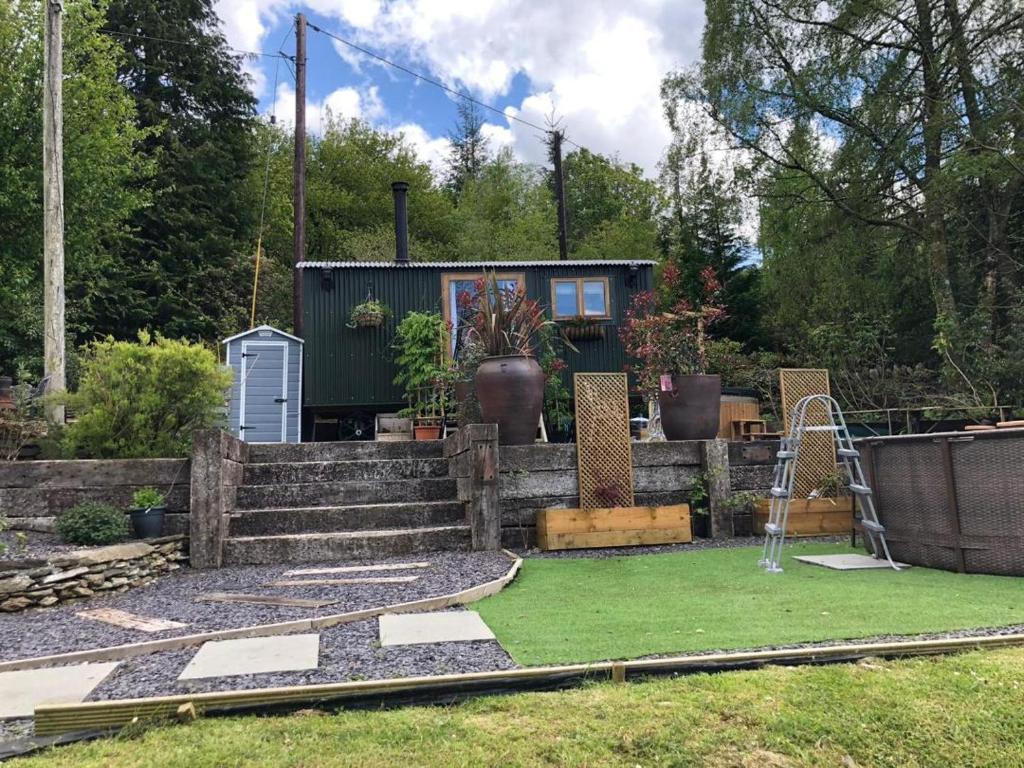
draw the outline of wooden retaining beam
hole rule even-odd
[[[35,709],[35,733],[42,736],[78,731],[119,728],[137,719],[173,719],[184,706],[191,705],[197,715],[283,708],[292,705],[329,704],[380,704],[398,699],[449,701],[454,697],[500,693],[509,691],[546,690],[573,685],[585,680],[612,680],[619,682],[656,675],[685,674],[776,665],[821,664],[855,660],[867,656],[884,658],[939,654],[1024,645],[1024,633],[980,637],[838,645],[804,648],[732,652],[630,661],[606,662],[427,677],[418,677],[246,690],[200,693],[138,699],[43,705]]]
[[[456,605],[472,603],[497,593],[514,580],[522,564],[522,559],[508,550],[502,550],[513,562],[508,572],[499,578],[453,593],[407,602],[343,613],[279,623],[229,629],[103,648],[0,662],[0,672],[13,671],[65,665],[75,663],[118,660],[162,651],[177,650],[202,644],[209,641],[282,635],[296,632],[322,629],[341,624],[374,618],[380,615],[438,610]]]

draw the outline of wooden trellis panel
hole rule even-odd
[[[630,431],[627,375],[623,373],[576,373],[574,377],[576,400],[576,420],[578,471],[581,508],[633,507],[634,503],[632,453]]]
[[[836,473],[835,436],[828,432],[813,432],[804,434],[794,483],[794,498],[807,498],[812,491],[820,487],[825,478]],[[828,369],[780,369],[780,390],[784,419],[785,432],[789,433],[792,412],[797,403],[806,396],[816,394],[830,395]],[[823,426],[830,423],[827,410],[821,403],[814,403],[808,410],[806,423],[810,426]]]

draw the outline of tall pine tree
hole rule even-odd
[[[448,134],[451,147],[447,163],[445,185],[454,198],[459,198],[467,182],[478,179],[485,164],[489,158],[489,149],[488,142],[482,131],[484,123],[483,116],[476,104],[465,100],[460,100],[457,105],[458,115],[455,129]]]
[[[156,171],[146,182],[153,204],[139,212],[132,223],[136,234],[127,254],[136,288],[151,299],[148,307],[125,318],[123,332],[127,337],[145,325],[169,335],[210,338],[238,329],[245,315],[253,219],[244,181],[254,160],[255,101],[238,57],[229,52],[211,0],[113,0],[107,11],[107,25],[124,47],[126,56],[119,70],[119,79],[135,100],[141,125],[153,131],[139,146],[140,152],[156,161]]]

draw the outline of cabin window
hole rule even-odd
[[[588,277],[584,278],[560,278],[552,280],[552,310],[554,319],[569,319],[583,317],[595,319],[606,319],[610,317],[609,282],[607,277]]]
[[[462,342],[469,313],[477,295],[477,285],[484,276],[481,272],[469,274],[446,274],[442,276],[442,283],[444,318],[451,325],[450,352],[454,354]],[[525,289],[525,273],[497,273],[496,278],[501,291]]]

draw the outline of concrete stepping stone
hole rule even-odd
[[[34,713],[36,706],[43,704],[60,704],[81,702],[118,666],[119,662],[90,663],[59,667],[4,672],[0,673],[0,719],[31,717]]]
[[[313,608],[319,608],[332,605],[340,601],[340,598],[328,599],[307,599],[268,595],[257,595],[237,593],[206,593],[194,598],[198,602],[215,602],[242,603],[290,607]]]
[[[124,628],[150,633],[165,631],[176,629],[185,628],[187,624],[168,620],[151,618],[137,615],[121,610],[106,608],[98,608],[75,613],[78,617],[101,622]]]
[[[806,556],[795,556],[795,560],[809,564],[821,566],[839,571],[873,569],[891,569],[889,562],[883,559],[877,559],[867,555],[855,554],[838,554],[836,555]],[[902,563],[895,563],[902,568],[912,567]]]
[[[397,614],[382,615],[379,619],[380,642],[382,646],[391,646],[448,642],[487,640],[495,640],[495,635],[482,619],[479,614],[473,611],[450,611],[446,612]]]
[[[403,576],[397,577],[355,578],[327,579],[301,579],[270,582],[265,586],[272,587],[304,586],[321,585],[356,585],[379,584],[406,584],[418,580],[419,576]]]
[[[320,634],[315,633],[213,641],[205,643],[193,657],[177,679],[184,680],[315,669],[319,666]]]
[[[325,575],[334,574],[400,570],[430,568],[430,562],[414,562],[412,563],[384,564],[372,565],[303,569],[287,571],[282,575],[287,576]]]

